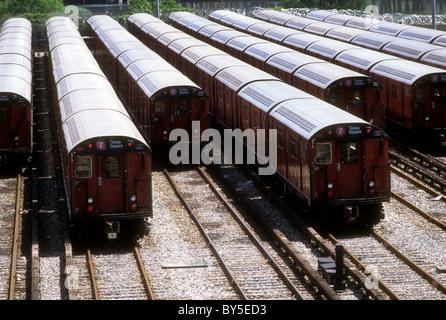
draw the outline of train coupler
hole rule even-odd
[[[349,223],[353,223],[358,221],[359,215],[359,207],[357,206],[345,206],[344,209],[344,217],[348,224]]]
[[[120,222],[118,221],[106,221],[104,227],[104,233],[106,233],[108,239],[117,239],[117,236],[120,231]]]

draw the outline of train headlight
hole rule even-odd
[[[333,185],[332,183],[328,183],[327,186],[327,195],[330,199],[331,198],[334,196]]]
[[[87,200],[88,205],[87,208],[88,213],[92,213],[94,212],[93,199],[94,198],[89,197]]]
[[[136,211],[137,209],[136,201],[137,199],[136,195],[134,195],[130,197],[130,203],[131,201],[130,208],[132,211]]]
[[[368,185],[369,187],[369,191],[368,189],[369,196],[374,196],[375,194],[375,182],[373,181],[369,181]]]

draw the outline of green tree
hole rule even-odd
[[[154,14],[156,9],[156,0],[129,0],[129,10],[133,13],[143,12],[147,13]],[[181,9],[176,0],[159,0],[159,11],[165,13]]]
[[[23,17],[29,19],[31,22],[39,24],[43,23],[48,17],[48,15],[54,12],[60,12],[63,7],[63,0],[2,0],[0,3],[0,22],[3,23],[7,19],[11,17]]]
[[[3,0],[0,4],[0,15],[11,15],[34,14],[45,14],[57,11],[63,8],[63,0]]]

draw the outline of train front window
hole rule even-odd
[[[343,143],[341,146],[341,163],[346,164],[357,163],[359,155],[358,154],[359,152],[357,143],[351,142],[347,143]]]
[[[332,160],[332,156],[331,145],[330,143],[317,143],[316,146],[316,158],[315,160],[317,164],[331,164]]]
[[[420,87],[416,88],[416,101],[419,102],[425,102],[427,99],[427,88],[425,87]]]
[[[356,90],[351,90],[349,91],[348,92],[348,106],[351,107],[357,107],[361,106],[361,98],[360,91]]]
[[[446,87],[438,87],[434,89],[434,96],[435,102],[446,102]]]
[[[165,114],[165,101],[156,101],[155,104],[155,114],[159,116],[164,116]]]
[[[92,161],[91,157],[85,156],[77,156],[75,159],[76,164],[75,177],[78,178],[88,178],[92,177]]]
[[[174,116],[185,116],[186,114],[186,105],[187,105],[185,100],[177,100],[179,101],[174,101],[173,108],[173,112]]]
[[[107,156],[102,159],[102,176],[105,178],[118,178],[120,175],[120,164],[119,157],[115,156]]]
[[[338,107],[340,107],[341,101],[341,95],[339,91],[338,91],[335,90],[330,93],[330,103]]]
[[[0,123],[2,123],[6,122],[7,117],[6,115],[7,111],[6,113],[6,107],[0,107]]]

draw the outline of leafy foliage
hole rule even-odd
[[[130,0],[129,3],[129,8],[130,12],[135,13],[147,13],[154,14],[156,10],[156,0]],[[173,11],[180,10],[180,6],[178,4],[176,0],[159,0],[159,8],[160,12],[164,12],[164,13]]]
[[[5,20],[10,17],[15,17],[19,16],[27,18],[32,21],[39,21],[45,18],[47,14],[57,11],[60,11],[63,7],[63,0],[2,0],[0,3],[0,16],[3,18],[0,20]]]

